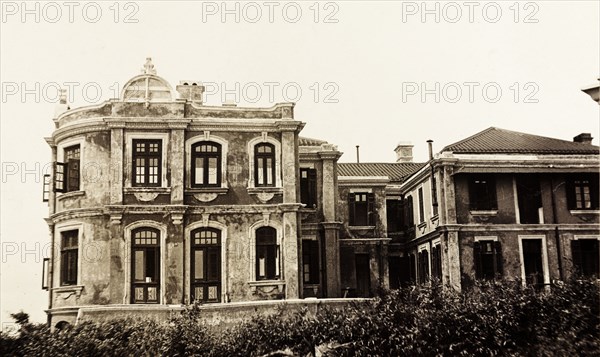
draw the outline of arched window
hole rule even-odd
[[[221,145],[213,142],[206,141],[202,141],[192,145],[192,153],[191,187],[221,187],[221,151]]]
[[[271,280],[279,278],[279,247],[277,243],[277,234],[275,229],[271,227],[261,227],[256,230],[256,280]]]
[[[156,229],[143,227],[145,228],[138,228],[132,231],[132,303],[159,303],[160,289],[160,231]]]
[[[255,185],[257,187],[262,187],[275,186],[275,149],[274,145],[267,143],[256,144],[254,153],[255,167],[254,173]]]
[[[218,229],[210,228],[200,228],[191,232],[191,275],[192,299],[201,302],[220,302],[221,290],[221,233]]]

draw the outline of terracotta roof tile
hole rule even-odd
[[[516,153],[539,154],[599,154],[600,147],[588,144],[580,143],[535,135],[507,130],[494,127],[490,127],[472,136],[445,147],[442,151],[450,151],[456,153],[466,153],[476,154],[483,153]]]

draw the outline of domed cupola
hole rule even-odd
[[[169,102],[173,100],[172,89],[169,83],[164,79],[156,75],[156,71],[152,63],[152,59],[148,57],[141,74],[130,79],[124,86],[122,91],[121,100],[125,102],[143,102],[147,103],[154,102]]]

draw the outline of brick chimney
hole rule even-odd
[[[203,104],[203,95],[205,88],[199,81],[188,81],[182,80],[179,85],[176,86],[176,90],[179,94],[179,97],[198,104]]]
[[[397,146],[394,151],[396,152],[396,162],[399,163],[408,163],[413,162],[413,147],[412,143],[408,142],[400,142]]]
[[[581,133],[573,138],[573,141],[576,142],[591,145],[592,143],[593,138],[590,133]]]

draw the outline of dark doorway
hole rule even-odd
[[[522,239],[523,261],[524,266],[526,283],[534,286],[538,288],[542,287],[544,284],[544,277],[542,249],[542,239]]]
[[[357,292],[357,297],[370,297],[370,287],[371,283],[370,278],[370,271],[369,254],[356,254],[355,258],[356,266]]]
[[[521,224],[540,224],[540,209],[542,205],[539,177],[535,175],[519,175],[516,180],[518,200],[519,214]]]

